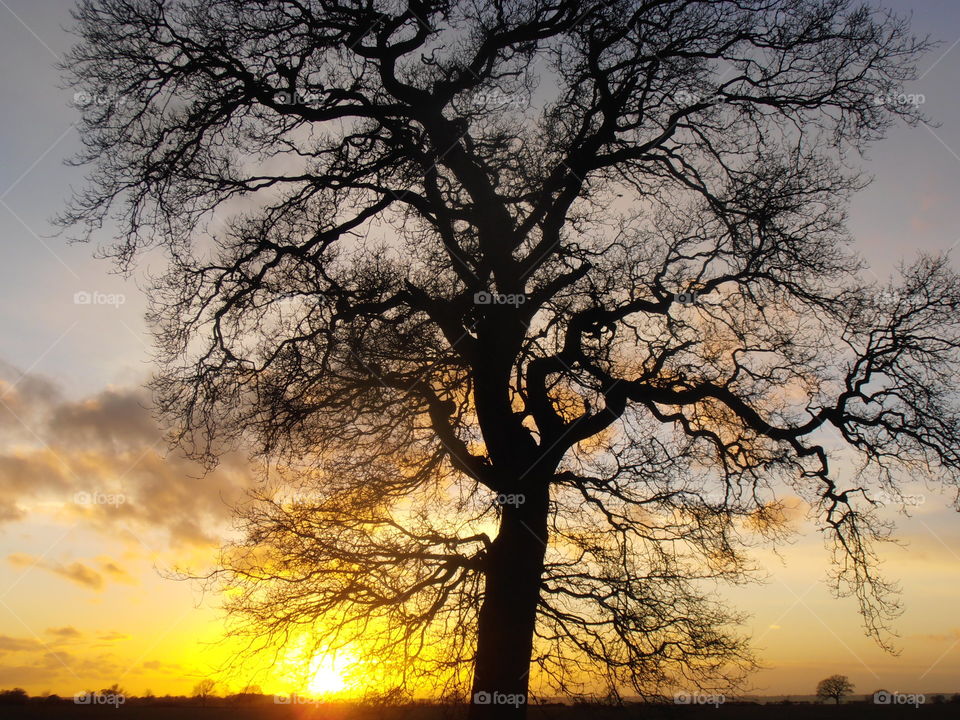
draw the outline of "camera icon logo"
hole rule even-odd
[[[888,705],[892,703],[892,694],[887,691],[882,690],[874,693],[873,700],[874,704],[884,705]]]
[[[487,705],[491,704],[492,700],[491,693],[484,691],[479,691],[473,695],[473,703],[477,705]]]
[[[696,303],[697,299],[697,293],[690,291],[686,292],[676,293],[673,296],[675,302],[684,305],[691,305]]]
[[[92,303],[92,294],[87,291],[79,291],[74,293],[73,300],[74,304],[81,305],[88,305]]]
[[[486,291],[480,291],[474,294],[474,303],[478,305],[488,305],[492,303],[493,297],[491,293]]]

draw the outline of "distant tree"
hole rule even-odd
[[[252,703],[264,699],[263,692],[260,685],[253,684],[249,684],[239,692],[228,697],[229,700],[234,703]]]
[[[799,493],[814,509],[834,551],[836,588],[858,598],[867,630],[878,637],[897,603],[875,568],[873,541],[887,537],[878,499],[920,471],[949,486],[960,480],[956,393],[960,348],[960,282],[945,257],[920,258],[887,288],[871,284],[848,243],[847,200],[863,183],[854,158],[896,121],[921,115],[900,97],[927,42],[914,38],[906,21],[860,0],[181,0],[82,0],[76,14],[81,41],[65,61],[75,90],[99,100],[83,104],[81,163],[90,163],[90,181],[63,218],[86,239],[109,224],[118,241],[105,249],[125,269],[154,248],[150,317],[158,345],[157,401],[181,444],[212,465],[224,450],[242,445],[271,466],[271,484],[239,510],[245,538],[223,552],[222,586],[253,651],[308,637],[318,653],[352,644],[396,669],[396,681],[471,689],[471,719],[524,717],[526,706],[489,703],[492,693],[527,698],[531,676],[563,693],[585,681],[651,695],[681,682],[732,680],[753,665],[735,611],[711,597],[713,582],[745,580],[749,540],[782,534],[780,492]],[[831,433],[846,442],[838,451],[821,442]],[[849,461],[860,470],[847,485]]]
[[[99,694],[107,697],[120,696],[127,697],[127,691],[120,686],[119,683],[115,683],[107,688],[101,690]]]
[[[216,682],[213,680],[208,678],[202,680],[195,685],[192,692],[193,697],[199,699],[203,705],[205,704],[209,698],[213,696],[216,688]]]
[[[839,704],[844,697],[852,692],[854,687],[847,676],[843,675],[833,675],[821,681],[817,686],[816,691],[817,697],[823,700],[830,699],[834,699],[835,703]]]
[[[29,699],[27,692],[21,688],[14,688],[12,689],[4,690],[0,691],[0,705],[22,705],[27,703]]]

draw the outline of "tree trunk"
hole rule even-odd
[[[487,560],[484,596],[479,615],[476,660],[469,716],[469,720],[521,720],[526,717],[528,686],[533,637],[547,537],[548,491],[544,486],[535,498],[528,493],[519,505],[504,504],[498,536],[492,544]]]

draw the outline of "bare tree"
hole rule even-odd
[[[307,633],[319,651],[364,647],[364,676],[413,688],[419,671],[454,695],[472,681],[472,718],[524,716],[532,661],[543,688],[642,692],[734,680],[751,662],[734,614],[710,598],[714,583],[745,579],[749,543],[781,533],[779,491],[797,492],[811,504],[834,550],[836,589],[858,597],[868,632],[882,641],[896,598],[875,571],[872,543],[890,531],[872,516],[880,493],[897,494],[904,472],[956,486],[959,467],[956,396],[960,284],[944,257],[922,257],[887,288],[865,282],[845,229],[846,199],[864,183],[849,161],[897,119],[915,120],[915,109],[896,101],[926,44],[892,15],[843,0],[493,0],[489,2],[342,0],[87,0],[75,12],[81,40],[65,64],[74,87],[87,99],[82,128],[91,178],[63,218],[86,238],[115,219],[118,241],[103,249],[126,269],[149,248],[165,247],[169,265],[150,293],[161,370],[155,384],[161,410],[176,423],[175,439],[212,464],[225,447],[252,446],[273,474],[240,513],[247,537],[224,550],[219,579],[231,592],[230,608],[254,650]],[[841,475],[823,439],[838,432],[857,466]]]
[[[842,698],[853,692],[854,686],[850,681],[848,677],[844,675],[833,675],[819,682],[817,686],[816,693],[817,697],[823,700],[833,699],[836,704],[840,704]]]
[[[214,695],[216,683],[213,679],[207,678],[200,681],[194,686],[192,694],[193,697],[201,701],[201,703],[205,705],[208,699]]]

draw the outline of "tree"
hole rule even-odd
[[[202,704],[206,704],[207,700],[213,695],[217,683],[213,680],[208,678],[202,680],[195,685],[192,692],[193,697],[200,700]]]
[[[854,687],[847,676],[843,675],[833,675],[817,683],[816,696],[822,700],[833,699],[838,705],[844,696],[852,693]]]
[[[15,688],[11,689],[0,690],[0,705],[23,705],[29,703],[29,696],[25,690],[21,688]]]
[[[849,161],[896,120],[917,120],[917,110],[897,100],[927,44],[892,15],[843,0],[529,0],[380,2],[189,0],[85,0],[75,14],[80,41],[65,63],[71,83],[84,97],[81,162],[95,169],[62,219],[84,241],[115,219],[116,241],[102,249],[128,271],[152,247],[166,250],[166,269],[149,293],[161,368],[154,383],[159,412],[176,424],[173,439],[210,464],[232,447],[252,448],[265,470],[264,487],[239,510],[247,538],[227,547],[211,581],[228,588],[235,633],[247,635],[252,651],[305,636],[317,653],[355,652],[364,677],[410,685],[425,673],[433,690],[456,693],[471,684],[471,718],[524,716],[532,666],[540,687],[658,694],[680,683],[734,681],[752,662],[732,611],[710,599],[710,584],[748,577],[747,545],[783,534],[780,492],[785,486],[811,503],[833,550],[836,588],[858,598],[867,630],[881,642],[896,605],[895,588],[876,574],[873,546],[891,530],[874,516],[880,492],[895,494],[904,471],[956,486],[960,462],[955,403],[960,286],[945,257],[922,257],[884,288],[865,281],[845,227],[846,199],[864,183]],[[842,476],[822,436],[837,432],[861,464],[854,480]]]
[[[105,697],[127,696],[127,691],[120,686],[119,683],[113,683],[110,687],[100,690],[99,693],[91,693],[94,694],[98,694]]]

